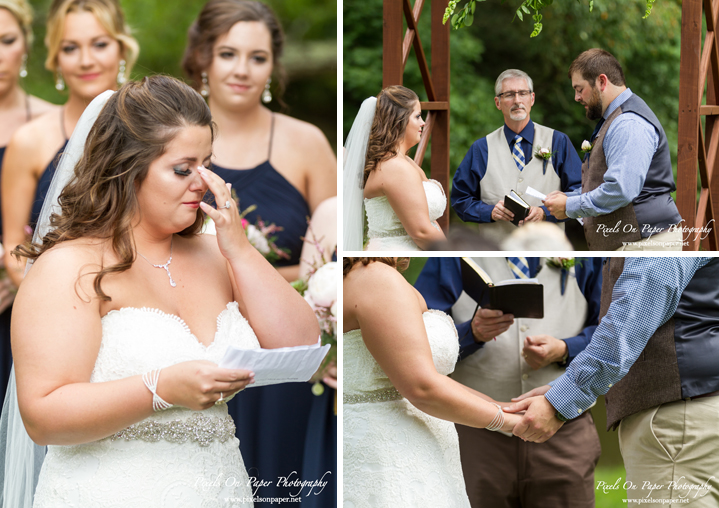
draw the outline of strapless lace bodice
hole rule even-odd
[[[344,508],[398,508],[422,506],[439,506],[447,508],[469,508],[460,461],[457,435],[453,423],[433,417],[419,410],[398,394],[385,374],[364,345],[360,330],[353,330],[343,334],[343,388],[344,392],[343,419]],[[440,311],[430,311],[422,314],[435,366],[439,373],[446,375],[452,373],[458,357],[459,345],[456,329],[450,317]]]
[[[234,436],[226,405],[217,405],[205,411],[193,411],[179,407],[157,413],[113,437],[76,446],[49,446],[36,492],[34,507],[76,507],[131,508],[142,506],[170,508],[238,507],[252,506],[248,477],[239,452],[239,443]],[[206,360],[218,363],[229,345],[247,349],[260,348],[257,338],[235,302],[230,302],[218,317],[214,341],[207,347],[200,343],[181,318],[155,309],[143,308],[126,308],[111,312],[102,318],[102,341],[90,382],[105,382],[142,374],[151,370],[190,360]],[[158,437],[158,430],[172,427],[175,434]]]
[[[386,196],[364,199],[365,210],[368,223],[368,237],[370,241],[366,250],[419,250],[407,233],[397,215],[392,208]],[[427,200],[430,220],[437,229],[439,229],[435,221],[443,215],[446,207],[446,197],[440,183],[435,180],[423,181],[423,186]]]
[[[355,394],[392,388],[391,382],[366,347],[363,341],[360,330],[353,330],[343,334],[343,394]],[[453,320],[447,315],[441,311],[431,310],[423,314],[424,321],[435,367],[440,374],[447,375],[453,372],[459,355],[459,344],[456,330]]]

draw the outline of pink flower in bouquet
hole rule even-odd
[[[242,217],[241,222],[242,228],[246,230],[248,225],[249,225],[249,221],[247,219],[243,218]]]

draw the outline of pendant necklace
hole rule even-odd
[[[172,259],[173,246],[174,236],[171,242],[171,247],[170,256],[168,260],[165,264],[154,264],[149,261],[146,257],[136,250],[136,252],[152,266],[156,268],[162,268],[166,271],[169,278],[170,284],[172,288],[176,287],[176,283],[173,279],[170,272],[169,267],[171,263]]]

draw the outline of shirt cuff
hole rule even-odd
[[[578,417],[585,411],[592,406],[596,399],[593,394],[588,394],[574,383],[566,373],[548,384],[552,387],[545,395],[546,398],[559,413],[569,420]]]
[[[578,194],[577,196],[568,196],[566,202],[565,208],[565,212],[568,217],[576,219],[576,218],[580,217],[580,210],[581,198]]]
[[[546,206],[540,206],[540,208],[544,211],[545,215],[545,221],[555,223],[559,222],[557,218],[552,215],[549,211]]]
[[[479,211],[480,221],[483,223],[489,223],[493,222],[491,215],[495,205],[491,205],[480,201],[479,206]]]

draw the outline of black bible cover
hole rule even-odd
[[[476,301],[479,307],[500,310],[506,314],[512,314],[516,318],[525,318],[540,319],[544,318],[543,307],[543,284],[516,281],[505,281],[498,285],[494,284],[488,274],[477,265],[471,258],[463,257],[460,262],[462,275],[463,289],[470,297]]]
[[[530,205],[525,202],[513,189],[509,194],[505,196],[504,203],[504,207],[510,210],[515,215],[511,222],[516,226],[518,226],[520,221],[525,219],[529,213],[530,209]]]

